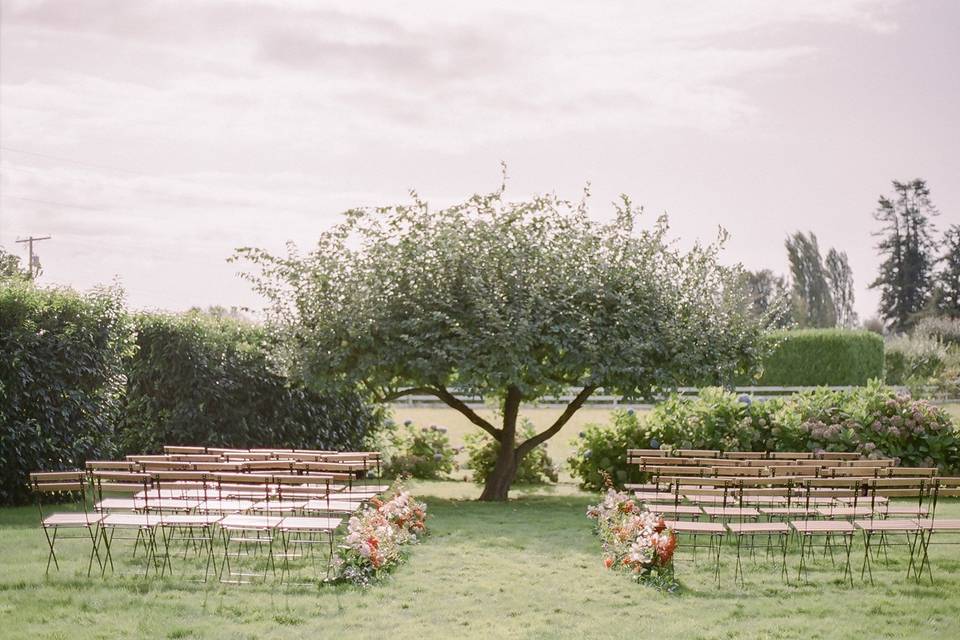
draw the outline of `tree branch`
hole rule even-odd
[[[435,388],[428,389],[428,392],[433,394],[452,408],[458,411],[468,418],[472,423],[488,432],[492,436],[499,441],[502,433],[502,430],[495,427],[476,413],[467,405],[448,391],[445,387],[439,385]]]
[[[517,447],[517,453],[518,459],[521,458],[539,445],[558,433],[574,414],[586,401],[598,387],[591,385],[583,388],[578,394],[567,406],[563,412],[549,428],[538,434],[530,438]]]
[[[383,396],[377,399],[378,402],[387,403],[409,395],[420,394],[425,394],[436,395],[433,389],[425,387],[413,387],[386,394]]]

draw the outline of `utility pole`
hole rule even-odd
[[[33,243],[52,238],[49,236],[38,237],[30,236],[26,237],[28,238],[18,239],[14,242],[21,243],[26,243],[28,246],[29,257],[28,262],[28,271],[31,281],[40,273],[39,261],[38,256],[35,265],[35,259],[33,247]],[[36,274],[34,270],[36,265]]]

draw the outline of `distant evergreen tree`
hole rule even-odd
[[[825,265],[825,275],[829,285],[835,313],[837,327],[850,328],[855,327],[858,322],[858,317],[854,309],[855,294],[852,271],[846,252],[839,252],[832,247],[827,254]]]
[[[882,238],[877,245],[878,252],[884,259],[880,268],[880,274],[870,287],[880,289],[881,295],[879,314],[893,331],[906,331],[912,326],[916,315],[924,309],[933,288],[933,270],[936,259],[936,243],[933,237],[934,227],[931,219],[938,214],[930,198],[930,192],[924,180],[917,179],[906,183],[893,181],[894,193],[893,199],[881,195],[874,218],[883,224],[882,230],[873,234]]]
[[[836,316],[829,283],[828,283],[816,236],[812,232],[807,234],[797,231],[785,241],[792,278],[793,304],[793,316],[799,327],[834,327],[836,323]]]
[[[937,284],[938,310],[943,314],[953,318],[960,318],[960,225],[954,224],[945,231],[942,244],[942,253],[940,259],[942,266],[937,277]]]

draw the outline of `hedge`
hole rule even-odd
[[[382,424],[382,413],[353,391],[319,392],[288,378],[271,363],[272,344],[265,329],[254,325],[193,314],[183,316],[144,314],[132,317],[125,311],[120,290],[104,289],[81,295],[70,290],[37,288],[23,280],[4,279],[0,281],[0,504],[21,504],[30,498],[27,481],[29,471],[82,468],[87,459],[109,459],[129,453],[158,452],[164,444],[201,444],[235,447],[267,446],[336,449],[361,447],[367,434]]]
[[[62,289],[36,289],[29,282],[18,280],[0,281],[0,504],[22,503],[29,498],[27,480],[29,471],[81,468],[86,459],[111,457],[116,451],[114,426],[122,409],[123,385],[123,361],[132,351],[132,335],[120,292],[114,289],[101,289],[85,295]]]
[[[279,374],[270,361],[269,335],[262,327],[226,318],[215,318],[193,313],[184,315],[147,314],[135,316],[137,353],[128,361],[125,403],[120,429],[120,445],[124,452],[158,452],[164,444],[202,444],[225,447],[263,447],[337,449],[360,449],[365,436],[380,423],[381,415],[356,393],[318,393]]]
[[[694,399],[674,395],[655,406],[650,414],[642,417],[630,411],[616,412],[610,425],[594,425],[587,428],[575,443],[576,451],[567,462],[583,488],[595,490],[602,486],[602,472],[610,474],[618,484],[638,479],[637,470],[626,466],[626,449],[631,448],[687,448],[732,451],[856,451],[867,457],[892,457],[905,466],[937,466],[943,474],[960,472],[960,434],[945,411],[923,400],[917,400],[874,381],[864,387],[841,391],[819,389],[765,401],[757,401],[715,388],[705,389]]]
[[[762,386],[862,386],[872,379],[884,379],[884,344],[882,338],[873,332],[835,329],[808,329],[771,332],[764,337],[772,350],[762,360],[760,377],[750,380],[741,380],[740,384],[754,384]]]

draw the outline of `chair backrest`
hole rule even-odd
[[[722,458],[734,460],[759,460],[767,458],[767,452],[748,452],[726,451],[719,456]]]
[[[140,468],[140,464],[134,461],[127,460],[125,461],[96,461],[88,460],[85,464],[87,470],[94,471],[138,471]]]
[[[887,470],[890,477],[920,477],[931,478],[935,476],[937,472],[937,467],[891,467]]]
[[[147,473],[112,471],[92,471],[90,475],[96,494],[96,499],[102,502],[106,496],[119,495],[132,496],[136,499],[143,499],[142,508],[150,508],[150,491],[153,481],[152,476]]]
[[[863,478],[878,477],[881,471],[880,467],[859,466],[855,467],[844,466],[846,467],[827,467],[819,469],[819,475],[822,477],[836,478],[843,477],[859,477]]]
[[[673,451],[673,455],[679,457],[689,457],[712,458],[720,458],[720,450],[692,449],[677,449]]]
[[[854,452],[832,452],[824,451],[819,453],[816,457],[823,460],[856,460],[862,458],[861,454]]]
[[[891,467],[895,465],[895,460],[888,458],[879,458],[877,459],[862,459],[839,461],[841,462],[835,466],[852,466],[881,467]]]
[[[712,470],[717,477],[758,477],[767,475],[767,467],[724,466],[722,467],[716,467]]]
[[[293,470],[294,462],[290,460],[276,459],[264,459],[262,460],[251,460],[243,461],[242,466],[242,470],[252,473],[289,472]]]
[[[778,452],[770,452],[768,458],[775,460],[792,460],[813,459],[815,455],[811,452]]]
[[[785,476],[797,476],[808,477],[813,474],[811,466],[801,465],[771,465],[767,467],[769,475],[774,477]]]
[[[57,472],[32,472],[29,476],[31,489],[34,493],[41,521],[44,519],[43,504],[43,495],[52,494],[70,494],[79,493],[84,514],[88,513],[87,496],[87,478],[84,471],[59,471]]]
[[[62,471],[58,472],[34,472],[30,474],[31,489],[37,494],[52,493],[70,493],[75,492],[84,493],[86,489],[86,477],[84,471]]]
[[[206,454],[207,452],[206,447],[196,446],[180,446],[164,445],[164,452],[170,454]]]

